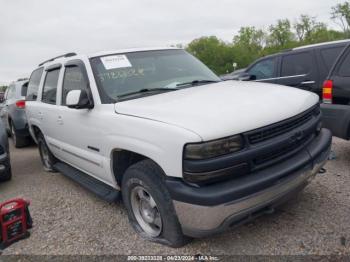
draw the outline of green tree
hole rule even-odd
[[[326,25],[322,23],[317,22],[315,17],[313,17],[306,15],[301,15],[298,21],[294,24],[294,28],[299,42],[307,42],[312,41],[312,37],[315,32],[326,27]]]
[[[276,53],[282,50],[304,45],[343,39],[350,37],[350,1],[334,6],[331,11],[332,19],[342,26],[343,31],[339,31],[328,28],[326,24],[320,22],[314,17],[306,15],[301,15],[292,26],[288,19],[279,19],[276,24],[270,26],[267,31],[253,27],[241,27],[237,35],[233,37],[232,43],[227,43],[214,36],[200,38],[193,40],[186,49],[202,61],[217,74],[224,74],[233,70],[233,63],[237,63],[239,68],[245,67],[260,57],[267,55]]]
[[[269,28],[270,35],[268,40],[268,44],[279,49],[289,48],[294,42],[294,38],[295,38],[294,34],[292,31],[291,22],[287,19],[281,19],[279,20],[278,20],[276,25],[271,25]]]
[[[188,51],[198,58],[203,62],[211,69],[218,74],[222,74],[230,72],[233,70],[233,65],[232,65],[235,60],[235,54],[233,54],[233,50],[231,45],[224,42],[220,40],[214,36],[204,37],[194,40],[188,45],[187,50]]]
[[[243,27],[239,30],[238,35],[234,36],[233,41],[233,51],[236,55],[236,62],[239,68],[247,67],[251,62],[261,56],[265,45],[266,45],[266,34],[263,30],[252,27]]]
[[[340,26],[344,33],[349,37],[350,21],[350,3],[348,2],[343,2],[345,3],[340,3],[332,7],[331,15],[331,19]]]

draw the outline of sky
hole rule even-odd
[[[167,46],[180,43],[187,44],[198,37],[214,35],[226,41],[231,41],[241,26],[255,26],[259,28],[266,28],[281,18],[288,18],[294,21],[302,14],[314,15],[320,21],[327,23],[331,27],[337,27],[330,20],[330,9],[341,0],[243,0],[106,0],[0,0],[0,86],[21,77],[29,77],[31,72],[42,61],[67,52],[87,53],[125,48],[156,46]]]

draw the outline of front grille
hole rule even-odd
[[[254,144],[259,143],[288,132],[304,124],[310,120],[314,115],[320,114],[320,109],[318,104],[316,106],[309,110],[299,115],[287,120],[285,120],[276,124],[253,131],[249,132],[247,135],[248,140],[250,144]]]
[[[284,160],[285,157],[286,158],[291,155],[311,139],[312,135],[308,135],[303,138],[299,141],[297,141],[288,145],[275,149],[271,151],[267,154],[261,155],[255,158],[253,161],[255,165],[259,166],[274,160],[281,160],[282,156]]]

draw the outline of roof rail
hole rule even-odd
[[[30,79],[28,78],[21,78],[17,79],[17,81],[24,81]]]
[[[45,61],[39,64],[39,66],[41,66],[48,62],[54,61],[56,59],[64,57],[69,57],[77,55],[75,52],[70,52],[72,53],[68,53],[55,57]]]
[[[297,50],[309,48],[318,47],[327,45],[336,44],[346,43],[350,42],[350,39],[343,39],[345,40],[340,40],[324,42],[320,43],[313,44],[301,46],[293,48],[293,50]]]

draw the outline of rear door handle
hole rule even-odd
[[[58,124],[62,125],[63,123],[63,121],[62,116],[58,116],[57,121]]]
[[[43,113],[42,112],[38,112],[38,116],[40,120],[43,120]]]

